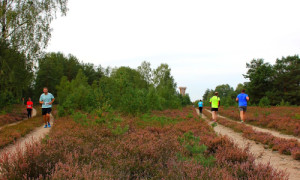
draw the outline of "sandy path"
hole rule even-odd
[[[26,118],[22,120],[17,122],[5,125],[0,127],[0,130],[4,128],[4,127],[8,127],[16,125],[20,123],[25,120],[27,120],[27,118]],[[37,113],[36,109],[34,107],[32,110],[32,117],[35,117]]]
[[[4,148],[0,150],[0,158],[4,152],[9,152],[11,156],[12,155],[15,154],[16,150],[20,147],[23,152],[25,149],[26,144],[31,143],[35,141],[38,141],[46,136],[50,131],[52,127],[50,128],[44,128],[44,125],[42,125],[31,132],[25,136],[17,140],[16,143],[15,143]],[[51,114],[50,120],[51,126],[53,126],[54,118]]]
[[[257,131],[269,133],[276,137],[282,138],[289,139],[297,140],[300,144],[300,138],[298,137],[296,137],[292,135],[281,134],[280,132],[273,130],[262,128],[248,124],[245,123],[246,126],[250,126],[251,127],[255,130]],[[242,122],[235,121],[229,118],[219,115],[218,116],[226,119],[227,120],[239,123],[240,123]],[[206,109],[205,109],[206,111],[211,113],[211,111],[210,111]]]
[[[239,133],[237,133],[232,130],[231,129],[226,127],[219,124],[214,128],[214,129],[219,135],[226,136],[230,139],[241,148],[246,148],[249,144],[249,149],[250,153],[252,153],[256,159],[255,162],[260,163],[266,164],[270,163],[271,166],[277,169],[286,171],[289,175],[289,179],[294,180],[299,180],[300,178],[300,161],[294,160],[291,156],[283,155],[280,154],[269,149],[264,149],[264,146],[261,144],[257,144],[255,141],[249,140],[245,138]],[[208,118],[203,115],[202,114],[202,118],[206,120],[207,122],[211,124],[212,122],[208,120]],[[197,108],[196,110],[199,115],[199,111]]]

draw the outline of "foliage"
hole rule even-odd
[[[67,0],[33,0],[29,1],[17,0],[0,0],[0,39],[7,41],[11,45],[16,48],[19,52],[23,52],[31,57],[34,57],[38,54],[46,47],[51,36],[51,29],[50,25],[52,21],[56,16],[57,12],[60,11],[62,15],[66,15],[67,9]]]
[[[271,105],[276,105],[280,104],[282,100],[289,103],[293,105],[299,105],[300,99],[300,88],[299,84],[300,80],[299,73],[300,75],[300,59],[298,55],[293,56],[283,57],[281,59],[277,59],[274,65],[268,64],[270,63],[265,63],[263,59],[253,60],[245,66],[248,68],[247,74],[243,76],[251,81],[245,84],[246,88],[249,93],[252,102],[257,104],[263,97],[268,97]]]
[[[86,114],[84,114],[80,112],[76,112],[72,115],[72,119],[77,123],[83,126],[87,126],[90,125],[89,120]]]
[[[22,97],[30,91],[33,78],[33,73],[31,68],[32,66],[31,62],[24,56],[24,54],[19,53],[16,49],[12,48],[6,43],[0,40],[0,97],[0,110],[5,106],[12,104],[19,103]]]
[[[217,86],[214,90],[207,89],[204,94],[203,97],[204,106],[210,106],[210,105],[209,101],[212,96],[214,96],[214,93],[217,92],[219,93],[218,97],[219,96],[221,100],[221,105],[224,106],[231,106],[236,104],[235,99],[236,97],[240,92],[241,91],[237,92],[239,85],[235,91],[234,90],[231,86],[227,84]]]
[[[178,142],[179,141],[181,146],[183,146],[185,151],[186,151],[185,155],[184,155],[180,153],[177,154],[178,159],[185,161],[189,161],[191,160],[195,161],[205,167],[209,167],[214,165],[215,159],[213,156],[210,156],[206,157],[205,153],[207,150],[207,146],[203,145],[205,144],[199,145],[200,141],[200,138],[193,135],[194,134],[190,131],[185,133],[184,132],[183,136],[178,138]]]
[[[56,98],[57,94],[55,90],[56,90],[56,86],[59,85],[63,77],[65,77],[63,81],[66,83],[75,79],[80,69],[87,79],[87,84],[92,85],[94,81],[99,80],[103,76],[102,67],[96,67],[92,64],[88,63],[89,64],[80,63],[78,59],[74,56],[70,55],[66,56],[59,52],[57,53],[48,53],[38,60],[39,65],[38,70],[36,76],[35,91],[36,99],[38,99],[42,91],[43,87],[47,86],[49,90]],[[57,102],[60,102],[59,98]]]
[[[116,68],[112,70],[109,77],[103,75],[95,76],[99,79],[95,79],[91,85],[83,70],[79,70],[76,78],[70,81],[68,78],[63,76],[57,89],[57,98],[60,103],[59,110],[59,114],[62,116],[72,114],[76,109],[90,112],[103,107],[106,103],[113,109],[124,113],[133,114],[150,112],[152,110],[160,110],[170,108],[177,108],[188,105],[191,103],[188,95],[184,96],[180,95],[176,90],[176,85],[173,78],[170,74],[170,68],[165,63],[152,72],[132,69],[128,67],[124,67]],[[146,72],[154,74],[156,84],[151,84],[152,81],[145,81]],[[56,84],[54,81],[52,85]]]
[[[260,99],[259,104],[260,107],[266,107],[270,106],[270,101],[268,97],[262,97],[264,98]]]

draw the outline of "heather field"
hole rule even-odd
[[[22,120],[27,117],[27,113],[25,105],[10,105],[3,109],[0,113],[0,127],[5,125],[8,124],[17,122]]]
[[[219,123],[234,130],[236,132],[242,133],[243,137],[254,141],[266,145],[265,148],[269,148],[273,150],[273,151],[277,151],[281,154],[290,155],[296,160],[300,160],[300,143],[295,139],[287,139],[276,137],[269,133],[256,131],[251,127],[244,124],[239,123],[232,121],[226,119],[221,117],[218,117],[218,123]],[[211,118],[211,113],[205,111],[203,112],[207,117]]]
[[[25,153],[18,153],[9,159],[9,154],[3,155],[0,159],[0,179],[287,179],[287,175],[267,165],[254,163],[254,157],[245,149],[240,149],[227,138],[217,136],[211,126],[198,117],[193,107],[188,107],[178,110],[155,111],[151,113],[134,116],[123,115],[113,112],[105,112],[90,114],[85,114],[81,112],[77,112],[70,116],[56,119],[55,123],[49,135],[44,138],[41,143],[35,143],[27,146]]]
[[[250,124],[266,128],[274,129],[283,133],[292,135],[300,137],[300,107],[283,107],[279,106],[267,107],[253,107],[249,106],[247,110],[246,122]],[[239,115],[239,111],[237,107],[229,107],[227,108],[221,107],[219,113],[224,116],[228,117],[234,120],[240,120]]]

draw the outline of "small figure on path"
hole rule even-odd
[[[214,96],[210,98],[211,109],[212,113],[212,118],[214,122],[217,122],[217,115],[218,109],[220,105],[220,97],[218,97],[218,91],[217,93],[216,91]]]
[[[44,93],[40,95],[39,103],[42,104],[42,113],[45,124],[44,128],[51,127],[50,122],[50,115],[52,108],[51,110],[52,106],[52,102],[53,103],[55,99],[53,95],[52,94],[48,92],[48,88],[46,87],[44,87],[43,90]]]
[[[203,104],[202,100],[201,99],[198,103],[199,110],[202,115]]]
[[[33,102],[32,102],[30,97],[29,96],[27,103],[26,101],[27,115],[28,119],[32,117],[32,114]]]
[[[238,96],[237,96],[236,100],[239,104],[239,108],[241,121],[243,124],[245,121],[245,114],[247,110],[247,102],[249,101],[249,97],[246,93],[245,95],[245,90],[244,88]]]

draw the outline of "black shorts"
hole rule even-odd
[[[42,115],[50,114],[52,110],[51,108],[42,108]]]
[[[239,110],[245,112],[247,111],[247,106],[239,106]]]
[[[211,108],[211,111],[218,111],[218,108]]]

